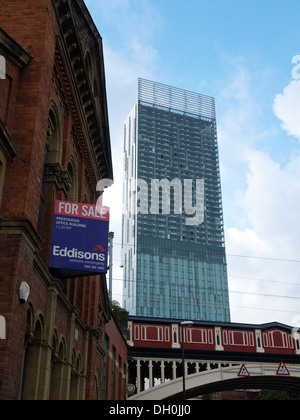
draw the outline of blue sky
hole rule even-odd
[[[85,1],[103,39],[115,177],[115,185],[105,195],[105,203],[113,208],[111,229],[116,232],[114,275],[114,297],[121,302],[122,285],[120,264],[122,175],[122,148],[123,122],[135,103],[137,94],[137,78],[141,77],[215,97],[216,101],[226,240],[232,321],[259,322],[277,321],[300,326],[300,263],[280,260],[300,260],[300,225],[299,221],[300,195],[300,79],[292,78],[292,58],[300,54],[300,2],[295,0],[88,0]],[[232,255],[250,256],[255,258],[236,257]]]

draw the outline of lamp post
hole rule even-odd
[[[186,400],[186,392],[185,375],[185,357],[184,338],[184,327],[189,326],[193,326],[195,322],[191,321],[184,321],[180,324],[181,326],[182,340],[182,364],[183,382],[183,400]]]
[[[114,234],[113,232],[109,232],[109,297],[112,302],[113,298],[112,289],[113,279],[113,244]]]

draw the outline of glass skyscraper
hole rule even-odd
[[[124,124],[124,175],[122,253],[124,273],[123,305],[133,315],[155,317],[218,321],[230,322],[229,298],[223,224],[223,219],[215,108],[214,98],[145,80],[138,79],[138,101]]]

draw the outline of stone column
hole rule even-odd
[[[173,380],[177,379],[176,378],[176,363],[177,362],[173,361]]]
[[[153,388],[153,363],[151,359],[149,362],[149,385],[150,389]]]
[[[41,348],[40,378],[37,399],[40,400],[49,400],[51,379],[52,361],[52,354],[56,350],[52,348],[54,328],[57,300],[58,291],[54,287],[50,287],[49,290],[47,312],[45,320],[45,341]]]
[[[165,365],[164,361],[161,361],[161,383],[164,384],[165,382]]]
[[[141,391],[141,369],[140,360],[137,360],[137,393],[139,394]]]

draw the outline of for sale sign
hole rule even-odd
[[[51,252],[50,261],[50,267],[63,270],[68,272],[75,271],[80,275],[87,272],[92,273],[105,274],[107,270],[108,243],[109,229],[109,208],[94,205],[61,201],[56,201],[53,223]]]

